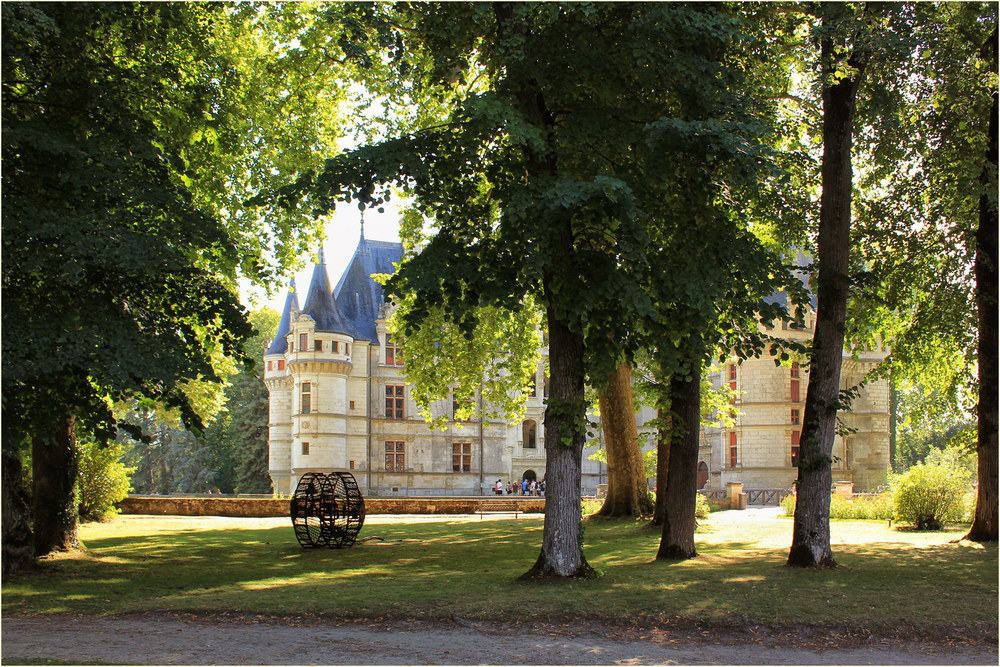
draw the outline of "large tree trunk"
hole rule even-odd
[[[54,551],[73,549],[82,547],[78,535],[78,512],[75,485],[77,477],[78,465],[74,416],[67,416],[63,421],[55,425],[52,433],[37,436],[33,439],[32,456],[33,479],[32,492],[32,504],[34,523],[34,542],[36,556],[43,556]]]
[[[571,331],[562,318],[572,309],[559,307],[576,301],[577,295],[568,293],[560,285],[560,275],[574,270],[574,241],[569,219],[551,223],[559,226],[554,244],[549,249],[548,266],[543,272],[543,287],[550,338],[550,392],[544,421],[546,453],[546,498],[542,550],[534,566],[521,578],[559,578],[593,576],[593,571],[587,563],[582,550],[580,491],[586,412],[583,363],[584,346],[582,333]],[[505,59],[506,82],[512,88],[524,117],[547,139],[555,132],[555,116],[547,107],[543,92],[531,63],[520,56],[518,44],[532,37],[522,19],[517,16],[517,3],[495,1],[492,6],[497,26],[498,48]],[[525,146],[526,168],[529,178],[552,183],[559,175],[556,155],[545,141],[543,147]]]
[[[979,200],[979,226],[976,236],[977,246],[975,264],[979,326],[978,356],[979,368],[978,441],[978,491],[974,521],[965,539],[980,541],[998,541],[998,391],[998,309],[998,214],[995,201],[991,203],[989,195],[996,193],[997,156],[998,152],[998,94],[994,90],[989,121],[989,140],[985,166],[980,179],[986,190]],[[996,66],[997,34],[995,30],[984,49],[984,58],[989,60]]]
[[[553,308],[549,307],[547,313],[550,338],[550,394],[544,421],[546,456],[546,495],[542,550],[534,566],[523,575],[521,579],[583,577],[593,576],[594,570],[587,564],[582,548],[580,487],[583,448],[585,441],[585,433],[578,422],[585,418],[584,381],[582,362],[584,347],[582,336],[569,330],[556,316]]]
[[[598,397],[607,458],[608,484],[607,498],[598,513],[602,516],[619,517],[639,517],[649,515],[654,508],[649,494],[641,448],[638,438],[632,394],[631,369],[623,361],[611,376],[609,385]]]
[[[23,467],[19,456],[14,452],[3,450],[2,455],[2,503],[0,509],[2,516],[2,576],[6,577],[31,567],[35,561],[35,557],[30,520],[30,510],[29,499],[23,476]]]
[[[671,398],[672,414],[680,423],[673,428],[670,448],[668,476],[665,492],[666,503],[661,540],[656,559],[680,560],[691,558],[697,555],[694,542],[697,481],[700,423],[700,398],[701,382],[697,373],[692,373],[687,381],[683,375],[675,375],[671,380]]]
[[[848,291],[848,261],[851,219],[852,165],[851,151],[856,95],[861,79],[863,66],[853,54],[847,64],[857,69],[857,74],[840,79],[834,86],[824,80],[823,97],[824,124],[823,135],[822,188],[818,245],[817,313],[800,445],[800,454],[792,541],[787,564],[800,567],[819,566],[836,567],[830,542],[829,517],[832,481],[832,454],[838,406]],[[822,41],[823,79],[832,75],[843,58],[836,50],[832,38],[828,37]]]

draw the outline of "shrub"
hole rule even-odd
[[[97,442],[81,441],[79,447],[78,508],[81,519],[103,521],[113,518],[119,513],[115,505],[126,497],[131,489],[130,477],[136,470],[121,463],[120,459],[125,452],[125,446],[113,442],[102,448]]]
[[[604,499],[589,497],[581,497],[581,511],[584,516],[594,514],[600,510],[604,503]]]
[[[893,517],[892,497],[888,492],[872,496],[860,496],[848,499],[835,494],[831,500],[830,517],[836,519],[854,519],[869,520],[873,519],[886,520]]]
[[[696,493],[696,505],[695,514],[697,519],[707,519],[711,511],[713,511],[709,503],[703,495],[699,493]]]
[[[950,521],[958,521],[966,516],[964,497],[969,490],[970,482],[967,472],[945,465],[921,463],[914,466],[901,475],[894,476],[891,483],[895,518],[899,521],[913,525],[918,529],[937,530]]]
[[[830,513],[830,519],[879,520],[886,520],[893,517],[893,506],[891,493],[883,493],[872,496],[859,496],[848,499],[835,494],[831,496]],[[794,516],[796,499],[794,495],[790,495],[781,500],[782,516]]]

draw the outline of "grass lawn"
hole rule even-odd
[[[345,618],[399,616],[429,619],[454,615],[477,620],[560,620],[581,617],[612,621],[835,626],[893,634],[961,632],[996,637],[998,617],[998,547],[959,541],[964,527],[935,533],[890,529],[881,521],[836,521],[831,524],[835,555],[841,567],[835,570],[799,570],[784,567],[792,522],[767,511],[713,513],[696,535],[700,557],[676,563],[654,561],[660,535],[643,522],[585,519],[585,555],[603,575],[593,580],[545,583],[515,581],[537,558],[543,525],[539,516],[516,519],[447,519],[410,522],[391,517],[370,517],[360,535],[384,537],[342,550],[306,550],[298,546],[289,520],[263,520],[125,516],[107,524],[84,524],[80,533],[89,550],[45,558],[39,572],[3,583],[3,614],[114,614],[150,611],[229,611],[273,615],[321,614]]]

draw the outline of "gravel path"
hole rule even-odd
[[[727,636],[716,632],[639,630],[625,632],[596,625],[522,628],[471,623],[458,618],[451,622],[340,623],[314,619],[276,619],[252,616],[231,619],[208,616],[158,613],[115,617],[51,616],[7,616],[0,621],[2,660],[7,664],[17,661],[56,661],[71,664],[86,662],[169,665],[416,665],[420,664],[593,665],[702,664],[753,665],[998,665],[996,645],[955,645],[852,638],[846,645],[828,638],[808,641],[794,635],[778,636],[748,633]]]

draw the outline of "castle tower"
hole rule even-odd
[[[357,335],[355,327],[342,313],[334,296],[321,247],[302,309],[298,314],[290,318],[287,350],[285,358],[289,375],[290,413],[290,488],[294,489],[299,477],[306,472],[326,472],[348,469],[347,450],[347,414],[348,410],[347,379],[353,367],[352,356]]]
[[[278,328],[275,338],[267,348],[264,355],[264,380],[269,393],[269,471],[275,493],[289,495],[292,491],[290,476],[292,444],[291,428],[292,380],[286,365],[286,355],[290,347],[291,319],[298,316],[299,307],[293,278],[282,310]]]

